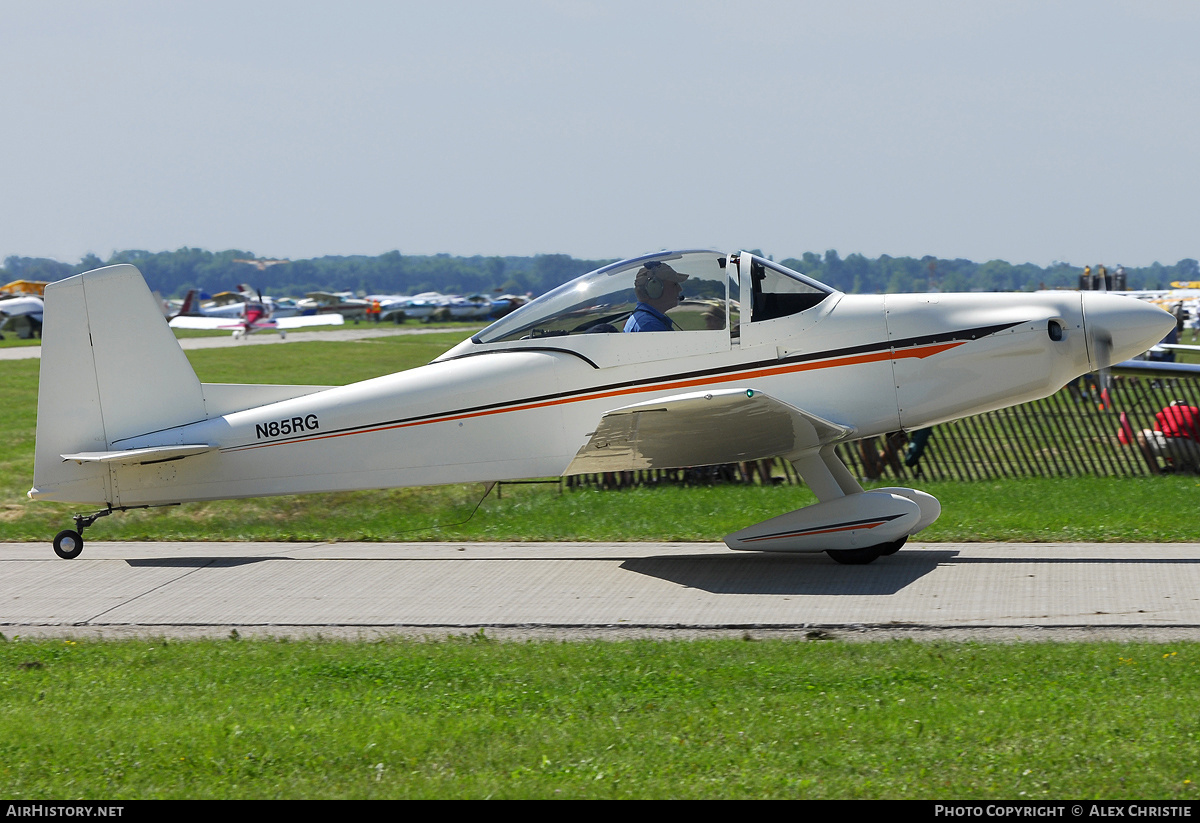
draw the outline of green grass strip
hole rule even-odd
[[[123,641],[119,642],[25,641],[0,643],[0,794],[11,799],[250,798],[669,798],[1195,799],[1200,766],[1194,696],[1200,688],[1200,645],[1082,644],[869,643],[766,641],[503,643],[474,638],[433,642]]]

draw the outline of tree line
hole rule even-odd
[[[214,252],[193,248],[170,251],[127,250],[114,253],[107,261],[90,254],[74,264],[43,258],[9,256],[0,271],[3,282],[20,279],[52,281],[103,266],[129,262],[139,267],[151,289],[166,297],[181,297],[193,287],[209,294],[232,289],[241,282],[271,295],[300,295],[315,291],[348,291],[371,294],[414,294],[431,291],[453,294],[506,293],[538,295],[611,261],[580,259],[567,255],[501,256],[403,255],[397,250],[376,256],[331,256],[280,262],[260,267],[240,261],[257,260],[251,252],[232,250]],[[842,258],[834,249],[821,254],[807,252],[797,258],[784,258],[779,262],[847,293],[991,291],[1030,291],[1042,288],[1077,288],[1084,267],[1058,262],[1046,267],[995,260],[979,263],[963,259],[892,257],[869,258],[857,253]],[[1125,267],[1128,289],[1167,289],[1172,281],[1200,281],[1200,264],[1189,257],[1169,266],[1157,262],[1146,267]],[[1094,261],[1093,269],[1104,262],[1111,271],[1120,264],[1115,261]]]

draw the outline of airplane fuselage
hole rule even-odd
[[[845,296],[813,325],[792,336],[781,334],[756,345],[733,339],[725,350],[694,353],[671,350],[670,333],[609,341],[579,338],[597,351],[562,340],[487,346],[466,343],[438,361],[416,369],[223,414],[194,423],[112,441],[112,450],[202,442],[217,447],[213,452],[159,463],[98,466],[86,498],[60,496],[39,486],[38,498],[130,506],[251,496],[554,476],[564,472],[608,409],[702,389],[750,388],[851,428],[855,437],[921,427],[959,416],[1049,395],[1089,367],[1079,296],[1011,295]],[[599,343],[635,344],[623,362],[605,362]],[[1064,325],[1065,339],[1052,340],[1046,326],[1055,317]],[[983,367],[999,358],[1003,370]],[[205,386],[209,397],[220,387]]]

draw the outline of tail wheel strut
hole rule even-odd
[[[53,549],[58,556],[64,559],[73,559],[79,556],[83,549],[84,543],[82,536],[84,529],[94,524],[99,518],[107,516],[117,512],[123,512],[135,509],[145,509],[180,505],[177,503],[172,503],[153,506],[144,505],[114,508],[110,504],[106,509],[88,514],[74,514],[75,529],[63,530],[56,535],[53,542]]]
[[[84,545],[82,534],[85,528],[91,526],[99,518],[112,514],[114,510],[111,506],[109,508],[90,514],[77,514],[73,516],[75,523],[75,530],[67,529],[58,533],[53,540],[53,550],[60,558],[69,560],[78,557],[82,552]]]

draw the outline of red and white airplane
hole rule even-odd
[[[681,251],[652,254],[603,267],[560,287],[499,320],[426,366],[341,387],[203,384],[198,380],[134,266],[99,269],[52,284],[46,292],[34,482],[30,498],[103,507],[57,535],[53,548],[66,559],[81,553],[83,528],[112,511],[214,499],[541,477],[615,470],[695,466],[783,456],[794,464],[820,502],[727,535],[730,548],[785,552],[825,552],[841,563],[864,563],[893,552],[941,513],[936,498],[906,487],[865,491],[834,453],[837,443],[936,423],[1048,396],[1073,378],[1141,353],[1160,340],[1174,321],[1165,311],[1136,300],[1094,292],[849,295],[749,252]]]
[[[278,331],[281,337],[286,337],[286,330],[305,327],[325,325],[342,325],[345,319],[339,314],[275,317],[272,300],[254,292],[244,285],[240,285],[236,300],[211,308],[199,308],[195,290],[188,293],[179,313],[170,319],[169,324],[172,328],[197,329],[230,329],[234,338],[239,339],[255,332],[265,330]]]

